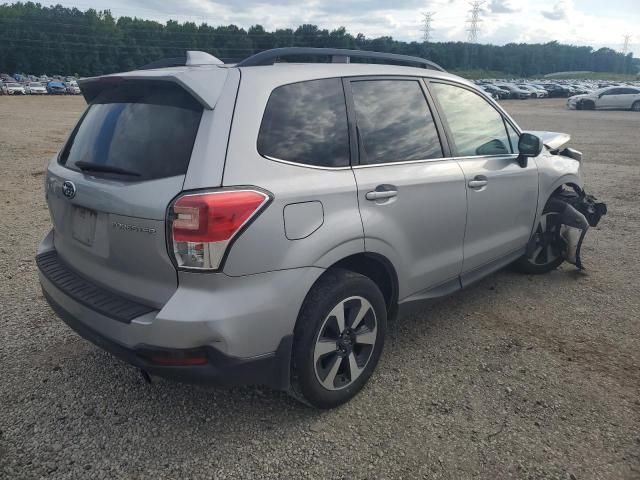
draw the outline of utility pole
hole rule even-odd
[[[427,43],[431,41],[432,25],[432,21],[434,16],[436,12],[430,11],[423,13],[423,24],[422,28],[423,34],[423,42]]]
[[[477,43],[477,41],[479,30],[479,25],[482,21],[480,18],[481,8],[485,1],[486,0],[475,0],[469,3],[470,7],[469,13],[471,18],[466,22],[469,23],[468,34],[468,43]]]
[[[623,53],[625,56],[628,52],[630,47],[631,35],[629,34],[627,34],[623,36],[624,43],[623,41]]]

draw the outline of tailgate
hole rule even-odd
[[[68,267],[89,281],[122,296],[156,308],[162,307],[177,288],[177,275],[168,253],[165,229],[166,210],[172,199],[181,192],[204,111],[202,104],[179,85],[163,82],[130,81],[102,90],[93,100],[58,157],[51,160],[47,174],[47,200],[54,228],[54,244],[60,258]]]

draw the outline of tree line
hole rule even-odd
[[[110,11],[82,10],[59,5],[48,7],[31,2],[0,5],[0,72],[11,73],[22,72],[89,76],[130,70],[160,58],[179,56],[186,50],[204,50],[229,63],[238,61],[254,53],[267,49],[293,46],[346,48],[414,55],[432,60],[449,70],[489,70],[515,76],[532,76],[561,71],[588,71],[626,73],[635,73],[640,60],[607,48],[595,50],[591,47],[567,45],[554,42],[539,44],[508,44],[503,46],[449,42],[403,42],[389,37],[367,38],[361,34],[353,35],[341,27],[331,31],[307,24],[294,29],[278,29],[269,33],[259,24],[246,29],[231,25],[214,27],[203,23],[169,21],[165,23],[124,16],[115,18]]]

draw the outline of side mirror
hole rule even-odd
[[[534,135],[527,133],[522,133],[519,138],[518,147],[519,152],[518,161],[519,165],[523,168],[527,167],[529,157],[536,157],[542,152],[543,144],[540,138]]]

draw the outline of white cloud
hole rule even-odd
[[[492,13],[498,14],[505,13],[513,13],[519,10],[515,7],[514,7],[509,0],[492,0],[489,4],[487,8]]]
[[[555,4],[551,10],[542,10],[541,12],[544,17],[550,20],[565,20],[569,18],[569,10],[571,6],[570,2],[561,0]]]

